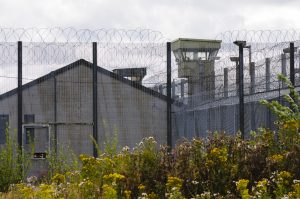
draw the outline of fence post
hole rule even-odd
[[[170,148],[171,150],[172,144],[172,126],[171,109],[171,105],[172,101],[171,96],[171,43],[169,42],[167,42],[167,144]]]
[[[271,78],[270,69],[271,62],[270,58],[266,58],[266,72],[265,70],[266,74],[266,90],[267,92],[270,91],[270,76]],[[270,115],[271,113],[269,109],[267,107],[266,110],[266,126],[269,128],[271,128],[271,119]],[[279,83],[279,87],[280,89],[280,85]]]
[[[266,58],[266,91],[270,91],[270,58]]]
[[[254,94],[255,92],[255,62],[251,62],[249,66],[250,72],[250,94]],[[250,102],[251,116],[251,130],[255,130],[255,110],[254,105],[255,107],[255,102]]]
[[[228,97],[228,68],[224,68],[224,97]]]
[[[159,85],[158,90],[159,93],[163,94],[163,89],[162,85]]]
[[[239,65],[238,69],[239,75],[238,73],[239,81],[239,119],[241,135],[241,137],[243,140],[245,136],[244,125],[244,82],[243,80],[244,76],[243,72],[244,64],[243,49],[246,45],[246,41],[235,41],[234,44],[236,44],[239,48]]]
[[[172,85],[171,90],[172,88],[171,93],[172,99],[175,99],[176,93],[175,92],[176,88],[176,84],[174,79],[173,78]]]
[[[236,81],[237,89],[237,93],[238,95],[239,85],[239,63],[240,62],[236,61]]]
[[[250,65],[250,82],[251,80],[250,87],[250,93],[253,94],[255,93],[255,62],[251,62]]]
[[[286,54],[283,53],[281,56],[281,73],[285,76],[287,76],[286,67]],[[283,87],[284,89],[285,85],[282,81],[282,89]]]
[[[298,70],[298,74],[300,74],[300,49],[299,51],[298,57],[299,63],[299,64],[298,67],[299,65]],[[299,76],[297,79],[299,80]]]
[[[57,154],[57,81],[56,77],[54,73],[52,73],[53,75],[54,87],[53,91],[54,97],[54,141],[53,139],[54,143],[54,149],[56,156]]]
[[[17,96],[18,96],[17,100],[18,114],[18,144],[21,149],[22,146],[22,118],[23,112],[22,114],[23,109],[22,102],[22,66],[22,41],[18,41],[18,81]]]
[[[93,42],[92,44],[93,48],[93,69],[92,73],[93,79],[93,108],[93,140],[94,138],[93,146],[93,155],[94,157],[98,157],[98,154],[96,144],[97,143],[98,145],[98,114],[97,101],[98,97],[97,88],[97,42]]]
[[[295,71],[294,56],[294,52],[295,54],[294,49],[295,51],[294,47],[294,43],[292,41],[290,44],[290,80],[293,86],[295,86]]]
[[[185,83],[183,79],[181,79],[181,84],[180,82],[181,86],[181,98],[184,98],[184,83]]]
[[[281,63],[282,61],[281,68],[281,72],[285,77],[287,75],[286,68],[286,54],[283,53],[281,56]]]

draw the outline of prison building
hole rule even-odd
[[[57,146],[58,149],[63,146],[68,146],[77,154],[93,154],[93,146],[92,142],[93,128],[93,88],[92,73],[93,75],[92,63],[85,60],[81,59],[30,82],[22,86],[23,104],[23,144],[26,146],[32,139],[35,144],[35,150],[37,154],[44,151],[50,146]],[[121,75],[125,72],[121,70],[116,73],[112,72],[97,66],[97,76],[98,82],[97,87],[98,97],[97,102],[98,112],[98,146],[103,147],[105,141],[110,140],[116,133],[119,146],[126,146],[133,147],[145,137],[153,136],[160,143],[166,143],[167,121],[167,116],[166,112],[167,106],[166,96],[163,95],[140,84],[140,78],[136,82]],[[10,133],[17,132],[18,111],[17,106],[17,88],[0,96],[0,144],[5,144],[5,127],[9,125]],[[56,142],[53,144],[52,137],[56,137]]]

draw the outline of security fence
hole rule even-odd
[[[153,136],[162,144],[174,144],[182,137],[191,138],[197,136],[205,137],[208,131],[224,131],[228,133],[236,133],[240,128],[239,87],[241,82],[238,77],[239,72],[238,47],[232,43],[237,40],[244,40],[248,43],[244,50],[243,64],[244,118],[244,130],[247,136],[251,130],[255,130],[259,127],[276,128],[273,123],[275,119],[268,109],[259,103],[260,99],[277,100],[284,103],[282,95],[288,93],[285,85],[277,80],[277,74],[281,73],[289,77],[295,76],[295,85],[299,90],[299,50],[295,49],[294,59],[295,71],[290,69],[290,41],[298,48],[300,41],[299,31],[235,31],[222,33],[213,40],[198,40],[180,39],[170,43],[160,32],[142,29],[130,30],[103,29],[95,30],[77,30],[72,28],[32,29],[0,29],[0,145],[5,143],[5,128],[10,127],[11,134],[17,131],[20,146],[31,142],[44,143],[52,149],[56,150],[68,145],[77,153],[97,154],[96,145],[101,149],[116,136],[120,146],[128,145],[133,146],[144,137]],[[189,52],[176,42],[199,42],[206,46]],[[197,68],[193,74],[184,67],[185,61]],[[47,126],[47,137],[40,136],[38,129]],[[44,151],[35,151],[35,157],[44,157]],[[97,142],[93,146],[93,139]]]
[[[189,82],[185,79],[174,79],[172,89],[175,102],[179,108],[173,110],[173,135],[174,141],[184,137],[191,139],[198,136],[203,137],[207,136],[207,132],[222,131],[233,134],[241,130],[240,114],[244,114],[244,127],[245,137],[249,137],[249,131],[256,130],[260,127],[265,127],[274,130],[276,129],[274,122],[276,118],[266,107],[260,104],[261,99],[276,100],[287,105],[282,96],[289,93],[286,85],[278,81],[277,75],[282,74],[293,80],[295,87],[299,92],[300,80],[299,78],[300,52],[298,48],[300,45],[300,33],[296,31],[234,31],[221,34],[216,38],[223,41],[217,55],[220,58],[214,62],[214,73],[212,77],[206,79],[212,79],[216,89],[200,91],[198,94],[188,95],[188,86]],[[242,40],[246,41],[246,46],[244,46],[243,67],[243,88],[244,112],[240,113],[240,103],[239,88],[241,82],[239,80],[239,57],[238,46],[233,43],[237,40]],[[294,57],[291,56],[291,42],[294,46]],[[294,70],[290,67],[291,60],[293,60]],[[198,81],[192,83],[197,83],[201,82],[201,77]],[[202,60],[198,60],[200,66]]]
[[[166,41],[161,33],[145,29],[127,30],[104,29],[96,30],[78,30],[71,28],[35,29],[0,29],[0,113],[1,117],[0,134],[1,144],[5,144],[5,129],[9,127],[9,134],[13,135],[17,132],[18,144],[27,150],[30,144],[35,143],[33,158],[45,158],[49,150],[55,151],[68,146],[77,154],[85,153],[97,155],[97,148],[102,149],[112,140],[116,138],[120,146],[128,145],[132,147],[144,137],[153,136],[162,143],[166,143],[167,116],[166,111],[166,97],[150,89],[157,84],[162,84],[166,82],[165,60],[166,56]],[[47,131],[41,129],[46,126]],[[46,146],[39,146],[42,142]]]

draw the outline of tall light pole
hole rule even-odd
[[[239,84],[239,108],[240,126],[241,136],[243,140],[245,137],[244,120],[244,86],[243,81],[244,77],[243,72],[244,65],[243,54],[243,49],[244,49],[246,45],[246,41],[236,41],[233,43],[239,47]]]

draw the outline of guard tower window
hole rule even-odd
[[[34,139],[34,128],[26,128],[26,133],[25,131],[26,139],[25,143],[28,144],[33,143]],[[35,116],[32,114],[25,114],[24,117],[24,123],[26,124],[30,124],[34,123],[35,119]]]
[[[7,115],[0,115],[0,144],[5,144],[6,142],[6,129],[8,128],[9,122],[9,116]]]

